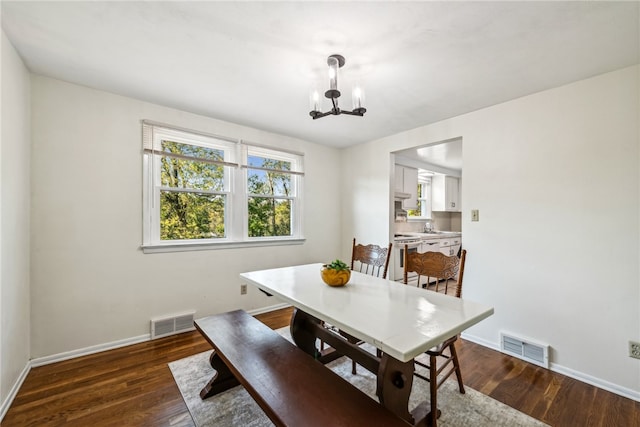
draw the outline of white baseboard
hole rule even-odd
[[[150,340],[150,334],[145,334],[139,336],[111,342],[88,347],[52,355],[33,359],[31,361],[31,366],[36,367],[67,360],[78,357],[97,353],[122,347],[143,342]]]
[[[114,349],[130,345],[148,341],[150,340],[150,334],[145,334],[139,336],[111,342],[88,347],[43,357],[31,359],[31,367],[36,367],[67,360],[78,357],[92,354]],[[275,305],[252,310],[247,313],[254,315],[260,314],[291,306],[285,302]]]
[[[465,332],[462,332],[461,335],[462,338],[468,341],[470,341],[480,345],[491,349],[500,352],[500,347],[498,343],[491,342],[473,335],[471,335]]]
[[[575,379],[622,396],[640,402],[640,392],[617,385],[609,382],[569,368],[551,362],[550,366],[550,370]]]
[[[555,363],[550,363],[549,369],[552,371],[591,385],[611,392],[618,395],[640,402],[640,392],[614,384],[605,380],[577,371]],[[464,339],[494,350],[501,352],[499,343],[495,343],[463,332],[460,336]]]
[[[291,305],[287,303],[281,303],[275,305],[257,309],[247,311],[247,313],[253,316],[273,311],[284,308],[290,307]]]
[[[2,403],[0,407],[0,424],[3,419],[22,385],[31,369],[31,365],[28,361],[26,365],[20,374],[18,378],[12,387],[7,397]]]

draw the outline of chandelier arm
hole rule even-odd
[[[332,111],[325,112],[323,113],[316,111],[311,111],[309,114],[314,120],[320,118],[324,117],[328,115],[332,114]]]
[[[350,115],[359,116],[363,116],[366,111],[366,109],[362,108],[351,111],[345,110],[341,110],[340,113]]]

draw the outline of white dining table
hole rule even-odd
[[[493,307],[353,271],[348,283],[341,287],[330,287],[321,280],[322,264],[318,263],[247,272],[240,274],[241,281],[254,286],[290,304],[296,308],[291,325],[292,337],[297,345],[318,358],[321,353],[316,347],[316,337],[330,343],[339,353],[347,355],[378,376],[378,396],[381,404],[385,405],[412,424],[414,420],[407,408],[413,374],[413,359],[417,356],[493,314]],[[382,351],[382,357],[375,357],[363,351],[357,345],[351,345],[347,349],[344,340],[332,340],[331,335],[324,332],[323,323],[329,324],[350,336],[370,344]]]
[[[493,308],[473,302],[356,272],[352,272],[349,283],[342,287],[330,287],[323,282],[320,275],[322,264],[303,265],[242,273],[241,280],[267,292],[292,305],[380,349],[394,358],[405,362],[488,317],[494,312]]]

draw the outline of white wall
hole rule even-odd
[[[343,150],[342,161],[342,182],[341,209],[343,222],[342,227],[342,255],[344,259],[351,259],[352,241],[354,237],[360,242],[387,247],[393,232],[389,226],[390,218],[395,218],[392,214],[393,208],[393,202],[388,199],[390,194],[394,189],[389,177],[389,154],[384,147],[378,147],[378,143],[372,143]],[[385,198],[386,203],[380,203],[381,198]]]
[[[2,71],[1,90],[0,189],[0,382],[0,402],[3,402],[0,412],[5,412],[8,397],[17,391],[16,387],[27,371],[30,344],[29,340],[30,332],[29,279],[30,242],[29,229],[30,201],[30,90],[29,73],[3,31],[2,33],[1,48]]]
[[[468,251],[463,297],[495,306],[495,315],[469,330],[467,336],[491,346],[499,346],[499,332],[503,330],[550,344],[553,369],[640,399],[640,361],[628,358],[628,340],[640,340],[639,213],[639,164],[640,68],[636,66],[543,92],[345,150],[343,172],[350,194],[358,194],[356,201],[347,196],[344,206],[346,218],[344,232],[365,241],[386,241],[389,237],[389,215],[379,215],[390,207],[390,152],[457,137],[463,137],[462,229],[464,245]],[[480,209],[480,222],[470,222],[470,209]]]
[[[329,210],[334,206],[333,195],[340,182],[340,152],[335,149],[216,120],[39,76],[32,76],[33,105],[32,226],[33,234],[32,269],[32,357],[37,358],[148,334],[150,318],[192,309],[198,317],[239,308],[248,310],[281,303],[251,288],[246,296],[240,296],[238,276],[240,272],[286,265],[325,261],[337,257],[340,250],[340,217]],[[304,215],[306,244],[302,245],[157,254],[143,254],[139,248],[142,240],[142,183],[141,118],[225,136],[305,152]]]

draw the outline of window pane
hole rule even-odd
[[[260,197],[249,197],[248,202],[249,221],[248,224],[248,233],[249,237],[286,236],[291,236],[291,200],[287,199],[268,198]]]
[[[422,206],[424,197],[423,192],[423,185],[419,183],[417,189],[417,208],[414,210],[409,210],[407,214],[409,216],[421,216],[422,214]]]
[[[195,161],[174,158],[163,156],[161,159],[161,185],[168,187],[197,189],[215,191],[224,191],[224,166]],[[224,151],[217,149],[196,146],[168,141],[162,141],[162,146],[164,151],[182,155],[220,161],[224,161]]]
[[[224,150],[219,148],[203,147],[189,144],[185,144],[173,141],[162,140],[162,150],[166,152],[192,157],[197,157],[211,160],[220,161],[224,161]]]
[[[226,196],[166,191],[161,191],[160,204],[160,235],[162,240],[207,239],[224,238],[225,234],[224,217]]]
[[[291,194],[292,175],[283,173],[263,171],[263,170],[248,169],[248,190],[249,194],[257,194],[275,196],[290,196]]]
[[[248,166],[251,166],[264,168],[291,171],[291,161],[277,160],[265,157],[248,155]]]

